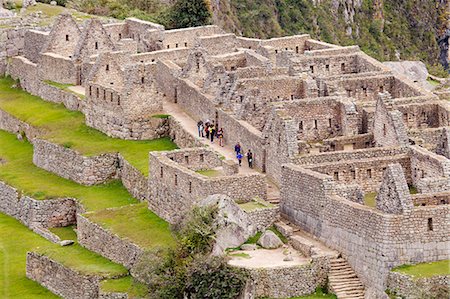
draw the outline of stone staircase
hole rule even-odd
[[[283,219],[276,223],[275,224],[276,228],[286,237],[289,239],[293,248],[299,251],[306,256],[313,256],[317,255],[328,256],[330,257],[330,263],[329,282],[328,286],[330,291],[336,295],[338,299],[364,299],[364,286],[352,268],[344,258],[342,258],[338,252],[328,247],[313,236],[307,233],[285,219]]]
[[[364,287],[363,285],[354,271],[345,259],[339,257],[332,259],[330,263],[329,282],[329,289],[336,295],[338,299],[364,299]]]

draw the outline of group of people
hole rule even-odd
[[[197,124],[199,137],[205,138],[209,140],[213,143],[216,137],[219,141],[219,145],[223,147],[224,145],[223,141],[224,135],[223,128],[217,129],[219,127],[215,122],[208,119],[204,122],[200,119]],[[242,164],[242,160],[244,156],[242,152],[241,146],[238,142],[234,148],[234,149],[240,167]],[[245,155],[247,158],[249,168],[253,168],[253,152],[249,149]]]
[[[234,148],[235,154],[236,152],[236,157],[238,161],[239,166],[241,166],[243,157],[243,155],[240,143],[237,143]],[[245,155],[247,158],[249,168],[253,168],[253,154],[251,150],[249,149],[247,153]]]
[[[206,120],[204,123],[201,119],[197,124],[199,137],[201,137],[205,138],[205,137],[213,143],[216,137],[219,141],[219,145],[223,147],[223,139],[224,135],[223,130],[222,128],[218,129],[219,128],[217,124],[216,125],[214,121]]]

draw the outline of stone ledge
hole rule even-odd
[[[401,296],[403,298],[418,299],[426,297],[427,298],[444,298],[449,297],[450,275],[446,275],[418,278],[414,278],[408,275],[397,272],[389,272],[387,283],[387,288],[397,296]],[[445,291],[447,295],[444,295]]]

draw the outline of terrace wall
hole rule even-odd
[[[40,80],[48,80],[66,84],[78,85],[78,75],[77,68],[71,58],[62,56],[52,53],[42,53],[40,59],[38,66],[39,66],[38,72]]]
[[[268,207],[264,208],[260,208],[249,211],[245,211],[249,218],[251,223],[255,226],[257,230],[262,232],[263,231],[272,225],[277,221],[279,220],[280,216],[280,214],[279,207]]]
[[[118,156],[118,173],[124,186],[133,197],[142,201],[146,200],[148,197],[148,185],[147,178],[138,170],[133,166],[119,153]]]
[[[434,207],[416,207],[411,212],[399,215],[384,214],[376,210],[331,194],[334,187],[330,176],[307,170],[295,165],[290,164],[283,166],[283,181],[281,191],[281,212],[292,222],[313,234],[327,245],[343,254],[365,284],[379,294],[384,293],[390,269],[401,264],[434,261],[448,259],[448,253],[447,249],[450,244],[450,232],[447,223],[448,214],[450,210],[448,204]]]
[[[416,299],[427,298],[448,298],[449,296],[450,275],[444,275],[428,277],[414,277],[397,272],[390,272],[388,277],[387,288],[397,296],[404,298]]]
[[[105,257],[130,269],[144,251],[142,248],[126,239],[120,237],[97,224],[89,220],[89,218],[79,214],[77,216],[77,238],[80,245]]]
[[[329,269],[329,260],[325,257],[313,258],[311,263],[306,265],[291,266],[267,268],[245,268],[249,273],[253,286],[251,293],[256,298],[264,297],[277,298],[286,298],[307,295],[315,292],[316,288],[325,286],[327,281]]]
[[[0,129],[9,132],[13,134],[19,134],[24,133],[29,140],[35,138],[41,134],[41,131],[26,123],[16,118],[10,114],[0,109]]]
[[[103,154],[92,157],[87,157],[80,154],[76,151],[41,139],[33,139],[34,150],[33,155],[33,162],[36,166],[83,185],[93,185],[103,183],[117,176],[118,158],[116,153]]]
[[[43,255],[33,252],[27,252],[26,275],[28,278],[37,282],[54,293],[64,298],[85,299],[98,298],[99,288],[101,277],[79,273],[74,270],[70,269],[59,263]]]
[[[40,57],[40,53],[43,47],[47,42],[49,36],[49,32],[40,31],[36,30],[29,30],[25,32],[24,40],[24,44],[23,55],[33,63],[38,63]]]
[[[217,194],[223,194],[228,196],[235,200],[248,201],[256,197],[266,199],[266,183],[263,175],[255,174],[224,176],[216,177],[212,178],[201,175],[174,161],[160,153],[150,152],[149,197],[149,208],[161,217],[171,223],[175,223],[182,219],[186,212],[196,203],[210,195]],[[189,153],[189,160],[196,161],[193,157],[195,155],[201,155],[207,149],[196,149],[193,153]],[[205,162],[202,168],[208,169],[207,164]],[[210,166],[215,167],[216,164]]]
[[[36,228],[42,228],[61,227],[71,225],[76,223],[76,212],[77,208],[75,200],[70,198],[65,198],[41,200],[36,200],[28,196],[24,195],[18,190],[0,181],[0,198],[2,199],[0,202],[0,211],[20,221],[27,226],[33,229]]]

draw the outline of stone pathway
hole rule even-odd
[[[364,299],[364,287],[363,285],[354,271],[345,259],[341,258],[331,259],[331,267],[329,275],[329,287],[332,292],[336,295],[338,299]]]
[[[214,144],[205,138],[198,138],[197,120],[192,119],[185,111],[181,108],[177,104],[169,102],[164,102],[164,113],[168,114],[175,118],[186,130],[188,132],[202,143],[215,151],[226,158],[237,162],[235,155],[234,149],[234,145],[226,144],[222,148],[219,144],[218,140],[214,140]],[[268,201],[275,204],[279,203],[280,194],[279,189],[274,183],[267,179],[268,188],[267,193],[268,197]],[[245,156],[242,161],[242,165],[239,169],[239,173],[243,174],[254,173],[258,173],[256,169],[249,168]]]
[[[328,277],[329,279],[329,288],[336,295],[338,299],[364,299],[364,286],[352,268],[345,259],[340,257],[338,252],[328,247],[320,241],[306,232],[302,230],[285,219],[278,221],[275,225],[278,230],[290,240],[292,247],[307,256],[314,255],[327,255],[331,257],[330,270]]]

